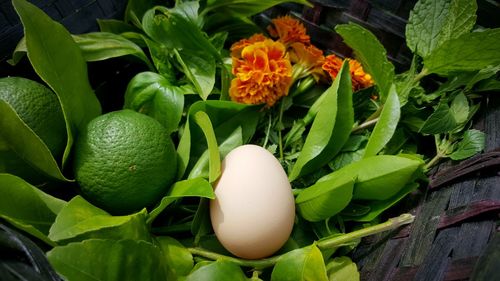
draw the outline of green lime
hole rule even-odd
[[[76,141],[74,162],[75,176],[84,197],[97,206],[114,214],[122,214],[134,212],[151,205],[159,200],[173,182],[176,172],[176,152],[173,142],[162,125],[153,118],[127,109],[104,114],[92,120]]]

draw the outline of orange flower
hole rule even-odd
[[[263,35],[263,34],[258,33],[260,34],[255,34],[251,36],[251,37],[247,39],[245,38],[240,40],[240,41],[233,43],[230,49],[231,53],[231,56],[240,58],[243,48],[257,42],[261,42],[267,39],[269,39]]]
[[[287,55],[285,47],[282,43],[274,41],[270,39],[248,45],[242,49],[241,54],[233,56],[233,67],[232,72],[236,76],[231,82],[229,93],[233,101],[248,104],[261,104],[266,103],[269,107],[273,105],[283,96],[287,95],[292,82],[292,69],[290,61]]]
[[[294,73],[293,74],[294,80],[302,78],[312,74],[316,81],[325,76],[322,66],[324,62],[325,58],[323,55],[323,51],[313,45],[306,45],[302,43],[291,43],[290,58],[292,63],[294,63],[293,69]]]
[[[352,81],[353,91],[358,91],[358,90],[372,86],[374,82],[370,74],[365,73],[363,69],[361,64],[357,61],[353,59],[347,59],[349,63],[350,72]],[[343,62],[343,60],[335,55],[327,55],[322,67],[328,73],[333,80],[337,76]]]
[[[293,43],[298,42],[306,44],[310,44],[310,37],[306,33],[306,29],[304,25],[299,21],[295,19],[288,15],[279,17],[272,20],[273,25],[268,26],[268,31],[271,37],[276,38],[281,42],[287,46]]]

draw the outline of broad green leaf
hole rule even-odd
[[[213,183],[219,178],[221,171],[221,161],[217,141],[213,128],[212,124],[209,117],[204,111],[199,111],[194,114],[195,120],[198,125],[202,130],[205,136],[208,148],[209,154],[209,182]]]
[[[187,180],[181,181],[176,182],[171,188],[166,196],[162,198],[162,199],[158,206],[153,209],[150,213],[146,222],[150,225],[159,214],[169,205],[176,200],[180,198],[187,197],[199,197],[213,199],[215,198],[214,192],[212,187],[209,182],[202,178],[195,178]]]
[[[192,52],[188,50],[175,51],[175,49],[174,53],[178,61],[182,67],[184,73],[193,85],[197,92],[203,100],[206,100],[212,91],[215,84],[216,66],[215,60],[209,56],[201,52]]]
[[[175,55],[173,51],[169,49],[165,46],[154,41],[150,39],[143,35],[143,39],[147,45],[151,57],[153,61],[155,67],[158,73],[163,76],[169,81],[173,84],[175,84],[177,80],[176,75],[177,75],[176,70],[173,66],[171,62]]]
[[[131,41],[123,37],[123,36],[107,32],[93,32],[79,35],[73,35],[73,38],[78,45],[86,61],[98,61],[129,55],[135,56],[144,62],[152,70],[153,66],[141,48]]]
[[[311,6],[309,2],[305,0],[294,0],[290,1],[282,0],[270,0],[266,1],[252,0],[246,1],[224,0],[208,0],[205,8],[202,12],[205,14],[209,12],[213,12],[217,14],[226,16],[227,15],[243,17],[246,17],[254,15],[264,11],[276,5],[288,2],[294,2],[302,5]]]
[[[351,200],[352,196],[355,179],[354,177],[345,176],[343,177],[338,177],[325,181],[319,182],[301,191],[295,201],[299,212],[303,218],[309,221],[318,221],[326,219],[338,213],[348,205]]]
[[[0,142],[4,147],[0,152],[7,151],[11,151],[15,154],[7,157],[10,159],[0,159],[0,172],[5,170],[11,173],[22,174],[30,165],[45,175],[63,181],[71,181],[63,175],[55,159],[46,145],[20,118],[17,114],[7,102],[0,100],[0,126]],[[20,157],[19,161],[25,161],[26,167],[7,166],[13,164],[8,161],[16,161],[12,157]],[[2,167],[4,164],[7,167]]]
[[[458,145],[454,152],[449,155],[450,158],[454,160],[460,160],[465,159],[474,155],[480,152],[484,149],[485,145],[485,135],[483,132],[473,129],[466,131],[463,135],[463,137],[458,144]]]
[[[160,1],[154,0],[128,0],[124,15],[124,20],[126,23],[130,23],[134,25],[139,28],[141,28],[141,21],[146,11],[154,7],[155,4]]]
[[[125,95],[124,108],[132,109],[152,117],[161,123],[166,128],[167,134],[177,130],[181,119],[184,107],[184,94],[187,90],[184,88],[172,85],[165,77],[153,72],[141,72],[131,79],[127,87]]]
[[[395,131],[399,121],[401,113],[399,99],[395,89],[395,86],[393,85],[385,102],[378,121],[373,130],[366,146],[365,153],[363,157],[369,157],[375,155],[382,150],[392,137]]]
[[[500,64],[500,27],[493,29],[488,29],[481,31],[464,34],[457,38],[445,42],[424,59],[424,66],[427,72],[445,76],[449,75],[455,72],[466,71],[476,71],[491,66],[495,66]]]
[[[365,71],[371,75],[376,85],[379,89],[382,100],[385,100],[389,94],[390,89],[394,79],[394,67],[388,60],[385,48],[371,32],[364,28],[354,23],[337,25],[334,30],[341,35],[347,45],[353,49],[355,57],[362,64]]]
[[[468,33],[475,24],[477,5],[475,1],[463,0],[419,0],[410,14],[406,30],[406,35],[408,47],[415,53],[424,58],[428,56],[438,47],[448,40],[456,38],[463,34]]]
[[[304,281],[308,280],[323,281],[328,281],[327,274],[322,254],[315,244],[313,245],[288,252],[278,260],[271,274],[271,281]]]
[[[34,5],[24,0],[13,0],[13,4],[23,23],[29,59],[35,71],[54,91],[58,95],[66,121],[68,138],[63,160],[63,167],[68,159],[74,135],[83,130],[90,120],[101,114],[101,108],[98,100],[94,94],[88,80],[86,63],[80,50],[68,31],[60,24],[54,21],[41,10]]]
[[[166,265],[167,275],[167,280],[178,280],[179,277],[188,275],[194,267],[194,262],[192,254],[179,242],[171,237],[165,236],[155,237],[155,243],[160,247],[164,261]]]
[[[56,242],[63,243],[74,241],[80,241],[91,238],[117,239],[123,239],[150,240],[150,236],[146,224],[146,210],[131,215],[121,216],[113,216],[102,210],[94,206],[78,195],[71,199],[59,213],[49,232],[49,238]]]
[[[341,257],[337,257],[330,261],[326,266],[328,276],[328,280],[333,281],[360,281],[360,275],[356,265],[349,257],[343,256]]]
[[[232,262],[221,259],[214,262],[209,263],[206,265],[201,266],[188,275],[185,281],[215,281],[213,280],[222,281],[246,281],[248,280],[240,267]]]
[[[202,17],[198,17],[199,9],[201,4],[197,1],[176,1],[174,7],[169,10],[170,12],[175,13],[183,17],[197,26],[200,27],[203,25],[201,18]]]
[[[72,243],[65,246],[59,246],[54,248],[47,253],[48,260],[57,272],[66,278],[66,280],[79,281],[97,280],[116,281],[127,281],[148,280],[155,281],[166,280],[166,268],[162,253],[159,247],[145,241],[133,240],[118,240],[90,239],[77,243]]]
[[[424,123],[420,129],[420,133],[427,134],[438,134],[448,132],[456,128],[457,124],[452,112],[451,113],[449,106],[445,102],[441,102],[432,114],[426,119]]]
[[[391,197],[401,190],[405,186],[414,179],[414,177],[422,168],[423,161],[419,159],[411,159],[407,157],[388,155],[375,155],[377,156],[368,157],[348,165],[321,178],[317,182],[327,181],[337,177],[342,177],[346,176],[357,177],[354,187],[353,199],[366,200],[385,200]]]
[[[468,120],[469,112],[469,104],[466,96],[461,92],[452,100],[452,102],[450,107],[450,111],[455,120],[457,124],[462,124]]]
[[[325,95],[307,136],[304,145],[294,166],[289,176],[290,182],[296,179],[300,176],[314,171],[326,164],[338,153],[350,135],[354,120],[354,116],[352,104],[352,89],[348,63],[345,61],[333,84],[323,95]]]
[[[0,196],[0,217],[6,221],[49,244],[50,245],[54,244],[47,236],[50,228],[60,210],[66,205],[66,202],[43,192],[20,178],[10,174],[4,174],[0,173],[0,192],[3,196]]]

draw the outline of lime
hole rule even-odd
[[[153,118],[131,110],[125,109],[104,114],[92,120],[78,138],[75,145],[74,167],[76,180],[80,187],[82,195],[93,204],[114,214],[123,214],[137,211],[158,201],[172,183],[176,174],[176,152],[172,140],[162,125]]]

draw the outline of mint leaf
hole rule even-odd
[[[445,103],[441,103],[431,115],[427,119],[422,126],[419,133],[428,134],[438,134],[448,132],[454,129],[458,125],[453,115],[450,110],[450,107]]]
[[[464,132],[463,138],[458,144],[457,149],[453,153],[448,156],[454,160],[460,160],[465,159],[474,155],[480,152],[484,149],[485,145],[485,135],[483,132],[473,129]]]
[[[461,124],[467,121],[468,120],[469,112],[469,105],[468,101],[466,97],[463,93],[459,93],[453,100],[450,107],[450,111],[454,118],[457,123],[457,124]]]
[[[438,42],[438,46],[450,39],[453,39],[471,31],[475,24],[477,16],[476,17],[477,5],[476,1],[464,0],[452,0],[451,2],[447,20],[445,22],[440,34],[441,35]]]
[[[360,61],[365,71],[371,75],[380,91],[381,97],[383,100],[387,97],[394,79],[394,66],[388,61],[386,51],[384,47],[372,33],[366,29],[356,24],[351,23],[349,24],[337,25],[334,30],[341,35],[347,45],[353,49],[356,59]]]
[[[491,66],[495,66],[500,64],[500,27],[493,29],[489,29],[479,32],[467,33],[455,39],[449,40],[433,51],[428,57],[424,58],[424,65],[428,72],[446,76],[458,71],[476,71]]]

